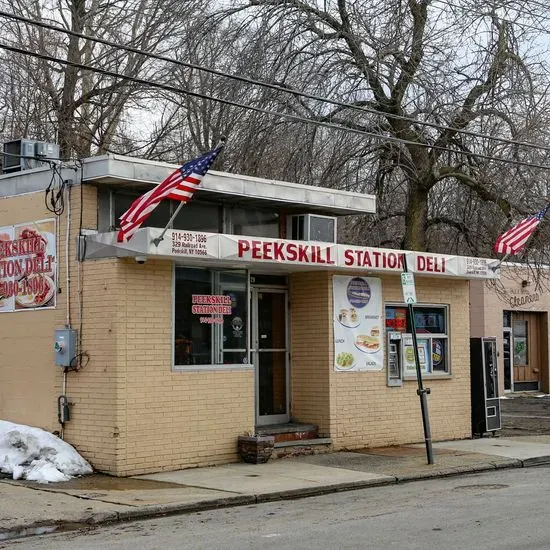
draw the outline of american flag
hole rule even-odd
[[[535,215],[529,216],[499,236],[494,246],[494,252],[507,255],[519,253],[524,247],[527,241],[541,221],[550,207],[549,205]]]
[[[161,183],[134,201],[130,207],[120,218],[120,230],[117,237],[118,242],[128,241],[150,214],[163,199],[171,199],[183,202],[190,201],[196,189],[199,185],[203,177],[209,169],[219,154],[223,149],[223,145],[216,148],[202,156],[188,162],[176,170]]]

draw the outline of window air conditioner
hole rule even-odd
[[[43,166],[46,166],[40,159],[59,160],[59,145],[53,143],[49,143],[27,139],[19,139],[3,143],[3,150],[2,167],[3,173],[11,173]]]
[[[336,243],[337,227],[337,218],[315,214],[301,214],[299,215],[292,215],[288,217],[287,228],[287,238],[293,240],[301,240],[327,242]]]

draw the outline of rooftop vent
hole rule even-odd
[[[34,168],[45,165],[42,159],[55,160],[59,160],[59,145],[45,142],[27,139],[19,139],[3,143],[3,152],[2,165],[3,173],[11,173]]]

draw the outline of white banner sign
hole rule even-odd
[[[131,256],[140,254],[193,259],[216,259],[224,261],[254,264],[298,266],[315,269],[344,269],[356,271],[400,273],[404,271],[404,255],[406,254],[408,271],[420,275],[492,279],[500,276],[492,267],[498,261],[485,258],[464,257],[422,252],[409,252],[312,241],[300,241],[178,230],[168,230],[160,243],[154,242],[163,230],[156,228],[142,228],[127,243],[118,243],[114,233],[87,236],[87,259],[117,256]]]
[[[382,289],[381,280],[377,278],[364,277],[333,276],[333,283],[334,333],[335,371],[379,371],[383,369],[384,350],[383,341],[383,334]]]

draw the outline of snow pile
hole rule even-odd
[[[72,446],[52,434],[41,429],[0,420],[0,473],[11,474],[14,480],[23,479],[44,483],[66,481],[75,476],[92,473],[92,468],[89,463],[82,458]]]

